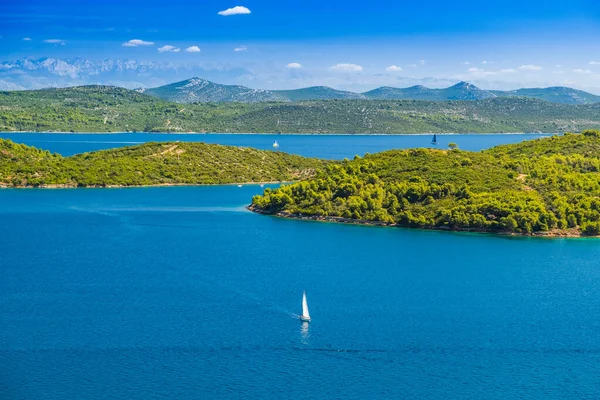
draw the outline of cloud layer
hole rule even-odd
[[[247,47],[242,45],[243,46],[241,46],[234,48],[234,51],[237,52],[247,51]]]
[[[519,70],[526,71],[539,71],[543,69],[542,67],[537,65],[533,65],[529,64],[530,65],[522,65],[518,67]]]
[[[197,46],[190,46],[185,49],[186,52],[193,53],[197,53],[201,52],[201,49]]]
[[[398,66],[394,65],[393,65],[386,67],[386,71],[391,72],[397,72],[402,71],[402,68]]]
[[[241,15],[245,14],[249,14],[252,12],[247,7],[241,6],[237,6],[221,11],[217,13],[222,16]]]
[[[59,44],[63,45],[65,44],[64,40],[60,39],[47,39],[42,41],[45,43],[52,44]]]
[[[167,52],[179,52],[180,50],[181,49],[171,45],[166,45],[159,48],[158,47],[158,52],[162,52],[160,53]]]
[[[334,71],[349,72],[359,72],[363,70],[363,67],[359,65],[355,64],[347,63],[339,63],[329,68]]]
[[[290,69],[297,69],[302,68],[302,65],[298,63],[288,63],[286,67]]]
[[[127,42],[123,43],[122,46],[127,47],[147,46],[151,46],[154,45],[154,42],[146,41],[138,39],[132,39]]]

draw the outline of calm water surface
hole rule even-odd
[[[600,383],[600,249],[598,240],[549,240],[448,233],[285,220],[246,212],[244,205],[261,189],[257,186],[222,186],[126,189],[0,190],[0,399],[203,399],[207,398],[410,399],[598,399]],[[306,289],[313,322],[305,327],[295,317]]]
[[[97,134],[0,133],[0,137],[7,138],[19,143],[23,143],[63,154],[64,156],[96,150],[135,145],[151,141],[188,141],[252,147],[260,149],[272,150],[273,141],[277,141],[280,146],[279,151],[313,157],[340,159],[392,149],[422,147],[433,147],[445,149],[450,142],[456,142],[461,149],[476,151],[502,144],[514,143],[546,136],[542,134],[500,134],[438,135],[438,146],[431,146],[431,135],[308,135],[232,134],[161,134],[139,133]]]

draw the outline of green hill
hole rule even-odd
[[[552,132],[578,131],[600,127],[600,103],[588,105],[567,105],[523,98],[496,98],[474,101],[449,101],[441,102],[402,100],[331,100],[288,102],[233,103],[214,103],[178,104],[126,89],[102,86],[87,86],[59,89],[0,92],[0,131],[122,132],[127,131],[262,133],[452,133]]]
[[[570,104],[591,104],[600,102],[600,97],[587,92],[566,87],[549,87],[547,88],[527,88],[510,91],[493,91],[493,93],[503,97],[518,97],[533,98],[557,103]]]
[[[434,101],[461,100],[481,100],[498,97],[497,95],[489,91],[480,89],[474,85],[465,82],[461,82],[453,86],[443,89],[432,89],[419,85],[406,88],[381,87],[362,94],[369,99],[419,100]]]
[[[171,184],[214,184],[287,181],[307,178],[331,162],[270,151],[264,151],[248,148],[199,143],[170,142],[166,143],[147,143],[143,145],[86,153],[69,157],[64,157],[11,141],[0,139],[0,186],[24,187],[29,186],[65,186],[69,187],[104,186],[125,186]]]
[[[439,89],[433,89],[420,85],[403,88],[384,86],[362,93],[358,93],[334,89],[326,86],[318,86],[289,90],[269,90],[251,89],[244,86],[230,85],[223,85],[198,78],[187,79],[187,80],[149,89],[140,89],[139,91],[165,100],[180,103],[215,102],[233,102],[252,103],[268,101],[295,101],[363,99],[376,100],[412,100],[441,101],[456,100],[471,101],[491,99],[498,97],[518,97],[549,101],[553,103],[570,104],[589,104],[600,103],[600,97],[584,91],[560,86],[544,88],[528,88],[506,91],[481,89],[469,82],[460,82],[450,87]]]
[[[318,86],[288,90],[269,90],[251,89],[243,86],[219,84],[198,78],[194,78],[150,89],[142,89],[138,91],[169,101],[180,103],[213,102],[238,102],[249,103],[269,101],[296,101],[360,99],[383,100],[410,100],[443,101],[455,100],[472,101],[490,99],[498,97],[518,97],[536,99],[565,104],[591,104],[600,102],[600,97],[583,91],[566,87],[526,88],[510,91],[490,90],[481,89],[474,85],[466,82],[460,82],[447,88],[434,89],[419,85],[406,88],[399,88],[386,86],[362,93],[338,90],[324,86]]]
[[[326,86],[315,86],[311,87],[292,90],[274,90],[273,92],[291,101],[323,100],[342,99],[365,99],[365,96],[362,94],[346,91],[337,90]]]
[[[312,179],[272,190],[267,189],[263,195],[254,197],[251,208],[258,212],[285,216],[427,228],[506,233],[565,235],[600,235],[600,131],[587,131],[578,135],[570,134],[498,147],[483,152],[450,151],[421,149],[388,151],[345,162],[340,165],[332,165]]]

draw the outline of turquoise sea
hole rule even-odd
[[[264,190],[256,185],[235,186],[108,189],[5,189],[0,191],[0,399],[263,399],[268,398],[349,399],[598,399],[600,385],[600,247],[594,239],[542,239],[357,226],[307,221],[294,221],[253,214],[244,209],[252,196]],[[313,322],[306,326],[296,319],[305,289]],[[336,149],[346,148],[338,137]]]
[[[126,146],[131,146],[153,141],[189,141],[251,147],[261,149],[272,150],[273,141],[278,141],[280,151],[312,157],[339,159],[352,158],[357,154],[361,156],[367,153],[373,153],[396,148],[433,147],[445,149],[450,142],[456,142],[462,150],[477,151],[497,145],[520,142],[524,140],[548,136],[550,134],[451,134],[437,135],[438,146],[431,145],[432,135],[318,135],[232,134],[177,134],[143,133],[87,134],[31,133],[0,133],[0,137],[59,153],[66,156],[84,152]]]

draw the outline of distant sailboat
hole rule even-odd
[[[436,145],[438,144],[437,142],[437,138],[435,133],[433,136],[433,138],[431,143],[432,145]]]
[[[309,312],[307,303],[306,294],[307,293],[303,292],[302,303],[302,313],[299,317],[300,320],[306,322],[310,322],[311,320]]]
[[[277,141],[274,141],[273,145],[271,146],[275,149],[278,149],[279,147],[279,145]]]

